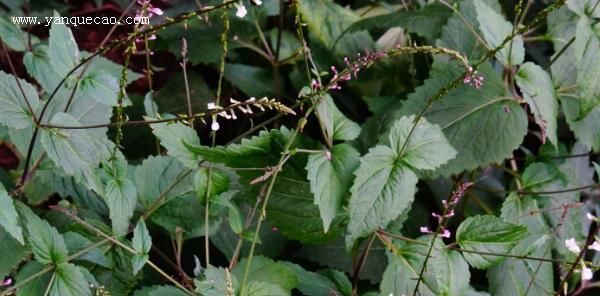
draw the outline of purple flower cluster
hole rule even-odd
[[[344,71],[341,73],[338,72],[335,66],[332,66],[331,69],[333,76],[331,80],[329,89],[334,90],[338,90],[342,88],[339,84],[340,81],[348,81],[352,79],[352,75],[356,80],[357,75],[361,68],[365,68],[369,66],[373,63],[385,57],[387,57],[387,53],[380,51],[373,53],[368,53],[363,56],[359,53],[356,60],[352,62],[349,61],[348,57],[344,57],[344,61],[349,72]]]
[[[465,193],[467,189],[475,183],[470,182],[466,182],[459,185],[459,186],[453,193],[449,200],[442,200],[443,208],[444,206],[443,214],[439,214],[434,212],[433,211],[432,216],[437,219],[438,224],[441,228],[440,236],[444,238],[448,238],[452,235],[450,231],[444,227],[444,223],[446,219],[453,217],[455,214],[454,208],[459,201]],[[429,234],[434,233],[427,226],[423,226],[419,228],[421,232]]]
[[[164,12],[159,8],[153,6],[150,2],[150,0],[137,0],[137,2],[141,7],[142,5],[142,9],[136,11],[135,19],[140,19],[144,17],[152,18],[155,15],[163,15]],[[157,39],[155,34],[152,34],[147,36],[148,41],[149,40],[153,40]],[[136,38],[136,40],[135,41],[139,43],[144,42],[144,38]],[[147,25],[142,25],[140,29],[142,30],[146,28]],[[153,54],[153,51],[148,54]]]
[[[463,81],[464,84],[468,84],[471,85],[479,90],[482,86],[484,81],[484,77],[478,75],[478,71],[474,70],[470,65],[467,69],[467,73],[464,78]]]

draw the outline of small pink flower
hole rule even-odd
[[[444,229],[441,235],[441,237],[446,238],[450,238],[451,234],[451,232],[449,230],[445,229]]]
[[[277,232],[278,230],[278,228],[277,227],[273,227],[271,228],[272,232]]]
[[[581,252],[581,248],[577,245],[577,243],[574,238],[569,239],[565,240],[565,245],[568,250],[572,252],[577,254]]]
[[[596,241],[593,241],[595,242],[588,246],[589,250],[590,249],[600,252],[600,242]]]
[[[423,226],[421,227],[420,228],[420,232],[422,233],[426,233],[428,234],[433,232],[428,228],[429,227]]]
[[[586,212],[586,218],[591,221],[594,221],[596,218],[594,215],[588,212],[587,214]]]
[[[155,7],[150,7],[149,10],[152,14],[159,15],[163,15],[164,12],[159,8]]]
[[[585,266],[583,266],[582,269],[581,274],[582,272],[582,280],[591,280],[593,277],[593,273],[591,269]]]
[[[0,281],[0,286],[6,287],[11,285],[13,281],[12,282],[12,278],[8,277],[6,278],[1,282]]]
[[[327,160],[330,161],[332,160],[332,153],[330,151],[326,151],[325,155],[326,155]]]

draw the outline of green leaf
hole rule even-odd
[[[498,162],[511,155],[514,149],[518,148],[527,132],[527,115],[517,102],[504,96],[504,87],[500,78],[494,73],[489,64],[484,64],[480,69],[481,74],[485,77],[485,83],[480,90],[468,85],[461,85],[447,93],[443,98],[432,103],[424,115],[428,121],[441,127],[449,143],[458,152],[457,156],[439,169],[435,171],[434,175],[449,175],[487,165],[491,163]],[[398,118],[407,115],[420,113],[426,105],[428,100],[442,87],[464,73],[464,67],[456,62],[444,62],[436,60],[429,78],[409,96],[409,100],[404,103],[402,109],[394,116]]]
[[[470,274],[468,265],[459,252],[448,250],[441,240],[436,240],[430,256],[418,290],[418,295],[428,296],[439,295],[464,295],[469,287]],[[388,254],[389,263],[385,271],[380,285],[381,295],[412,295],[429,247],[431,236],[419,237],[419,240],[426,244],[402,244],[398,249],[397,254]]]
[[[52,274],[51,272],[46,272],[28,283],[17,290],[16,296],[38,296],[40,293],[40,291],[45,291],[50,281]],[[15,279],[15,282],[21,282],[26,279],[42,271],[45,266],[35,261],[31,261],[24,265],[18,273]]]
[[[456,239],[463,250],[501,254],[508,254],[514,246],[527,236],[527,228],[521,225],[512,224],[504,222],[499,218],[489,215],[481,216],[469,217],[461,223],[457,230]],[[473,266],[477,268],[485,269],[497,264],[506,258],[505,257],[464,252],[465,259]]]
[[[115,78],[101,70],[93,69],[82,79],[81,79],[79,88],[83,96],[92,98],[98,102],[108,106],[113,106],[117,105],[118,94],[119,90],[119,84],[116,78]]]
[[[27,230],[31,247],[37,261],[43,264],[48,264],[52,263],[56,264],[64,262],[69,254],[63,237],[57,230],[46,221],[32,213],[26,216],[27,224]]]
[[[71,31],[64,22],[53,22],[49,34],[48,56],[52,65],[56,70],[60,76],[59,79],[61,79],[79,63],[79,50]],[[55,10],[54,17],[61,17]]]
[[[194,189],[193,178],[192,174],[183,175],[186,169],[179,161],[172,157],[166,156],[151,156],[143,161],[141,165],[136,168],[135,179],[139,201],[146,211],[161,197],[164,203],[187,192],[191,192]]]
[[[596,0],[567,0],[566,3],[569,9],[581,16],[588,16],[597,18],[600,17],[600,6],[598,6]]]
[[[252,260],[248,274],[248,282],[263,282],[278,286],[289,294],[290,291],[297,286],[298,282],[296,274],[289,268],[283,264],[262,256],[254,256],[253,260]],[[232,274],[237,278],[242,278],[248,260],[245,258],[240,261],[232,271]],[[255,294],[249,293],[247,295],[253,295]]]
[[[33,120],[31,112],[27,104],[26,98],[28,100],[32,110],[36,110],[38,108],[39,100],[38,93],[34,86],[25,81],[7,73],[0,71],[0,104],[3,108],[0,108],[0,123],[12,128],[21,129],[33,125]],[[23,89],[26,99],[22,95],[19,85]]]
[[[265,282],[261,282],[253,281],[248,284],[246,291],[248,295],[259,296],[288,296],[292,293],[288,290],[286,290],[279,286],[271,283]]]
[[[133,261],[133,270],[135,275],[145,264],[149,258],[149,254],[152,244],[152,240],[145,223],[143,219],[140,219],[134,230],[134,234],[132,240],[132,247],[138,254],[134,255]]]
[[[0,262],[0,278],[9,275],[14,268],[17,267],[19,263],[27,258],[30,253],[28,245],[23,245],[19,242],[9,233],[3,228],[0,228],[0,254],[2,254],[3,258]]]
[[[276,96],[275,87],[273,80],[273,74],[267,68],[263,68],[240,64],[226,64],[225,68],[224,77],[233,85],[239,89],[248,96],[264,97],[262,96],[272,97]]]
[[[10,49],[21,52],[27,50],[29,41],[28,40],[29,36],[22,30],[18,26],[4,18],[0,18],[0,37],[2,40]],[[39,43],[39,39],[36,36],[30,35],[32,45]]]
[[[154,286],[150,287],[145,287],[141,290],[135,291],[132,296],[188,296],[189,294],[176,287],[172,286]]]
[[[494,295],[516,295],[520,296],[531,295],[554,295],[554,268],[553,263],[513,258],[508,258],[500,264],[489,269],[488,274],[490,292]],[[507,222],[516,223],[528,227],[528,236],[512,249],[511,255],[523,255],[542,258],[552,259],[551,244],[549,239],[539,244],[540,238],[552,231],[545,222],[541,215],[531,215],[532,212],[540,212],[535,198],[522,197],[514,193],[507,197],[503,204],[501,217]]]
[[[558,101],[553,83],[549,74],[540,67],[528,61],[520,67],[515,79],[522,93],[525,100],[534,114],[535,120],[540,127],[547,135],[550,142],[557,146],[558,142],[556,132],[557,127]]]
[[[105,200],[110,212],[110,217],[112,224],[112,228],[115,235],[120,236],[127,234],[129,223],[135,208],[137,197],[137,192],[134,183],[128,179],[118,179],[113,180],[109,180],[106,185],[105,193]]]
[[[350,186],[354,178],[353,173],[359,164],[360,155],[353,147],[346,144],[340,144],[333,147],[331,151],[331,161],[325,153],[313,154],[309,156],[306,168],[308,173],[307,177],[310,182],[311,191],[315,196],[314,202],[319,208],[325,232],[327,232],[334,218],[340,213],[345,197],[348,196]]]
[[[160,141],[161,145],[167,149],[168,155],[172,156],[179,160],[181,163],[190,168],[196,168],[200,159],[197,155],[191,152],[184,146],[184,142],[190,145],[200,145],[200,140],[194,129],[179,122],[174,123],[161,123],[152,125],[153,133]]]
[[[368,30],[376,28],[382,28],[387,29],[400,26],[428,39],[433,40],[441,34],[441,29],[451,15],[452,11],[441,5],[434,3],[417,10],[407,11],[401,9],[388,14],[375,16],[364,18],[354,23],[349,27],[348,32],[352,33],[364,30]]]
[[[196,292],[206,296],[234,296],[234,294],[229,292],[237,285],[237,280],[227,269],[216,267],[209,265],[206,269],[204,273],[204,280],[200,282],[196,281]]]
[[[14,206],[12,198],[8,194],[4,188],[4,187],[0,182],[0,225],[14,238],[23,245],[25,244],[22,232],[22,228],[18,223],[18,215]]]
[[[477,19],[479,24],[479,28],[483,34],[483,36],[492,49],[501,45],[504,39],[513,34],[513,26],[499,13],[481,1],[475,1],[475,6],[477,13]],[[518,35],[513,38],[511,42],[510,42],[496,53],[496,58],[508,67],[523,63],[525,52],[522,36]]]
[[[478,20],[477,18],[479,14],[476,9],[476,3],[482,2],[486,4],[498,13],[501,9],[497,0],[464,0],[456,3],[460,14],[455,13],[449,18],[447,23],[442,29],[442,35],[441,39],[437,41],[437,45],[453,49],[458,51],[465,55],[471,60],[479,60],[487,51],[487,46],[478,38],[472,32],[474,29],[481,37],[481,33],[477,28]]]
[[[415,115],[401,118],[394,123],[389,134],[389,141],[391,149],[398,154],[397,158],[414,168],[420,170],[433,170],[452,159],[456,156],[456,152],[446,139],[439,126],[434,124],[430,124],[426,119],[421,118],[413,131],[413,126],[416,119]]]
[[[348,295],[339,291],[335,283],[330,280],[329,278],[324,275],[318,273],[312,272],[306,270],[301,266],[293,263],[287,262],[283,262],[286,266],[295,272],[299,280],[297,289],[305,295],[310,296],[319,296],[342,295]],[[338,273],[345,277],[343,273],[338,271]],[[349,280],[346,277],[345,279],[349,284]],[[330,270],[334,272],[334,270]]]
[[[91,251],[90,249],[95,242],[78,233],[74,232],[68,232],[63,235],[69,252],[69,256],[72,256],[77,253],[86,250],[85,254],[81,255],[73,260],[82,261],[92,263],[107,268],[113,268],[112,260],[110,259],[104,254],[105,250],[104,248],[93,248]]]
[[[66,174],[74,177],[79,181],[85,181],[91,189],[101,194],[102,190],[99,185],[99,180],[97,175],[94,170],[98,166],[101,159],[107,155],[107,147],[98,142],[98,138],[92,137],[86,130],[80,129],[52,129],[44,128],[41,132],[41,142],[47,154],[57,166],[64,170]],[[69,114],[62,113],[58,113],[51,119],[50,124],[60,126],[82,126],[79,122]]]
[[[24,66],[27,70],[28,74],[32,76],[43,88],[47,92],[51,92],[58,84],[63,76],[58,69],[51,64],[49,54],[49,48],[45,45],[39,45],[31,52],[26,52],[23,59]]]
[[[446,140],[439,126],[431,124],[425,119],[421,119],[416,125],[410,139],[408,136],[415,120],[414,116],[400,118],[393,124],[387,140],[390,146],[379,145],[370,149],[368,153],[362,157],[360,165],[354,173],[356,178],[351,189],[351,196],[349,204],[350,218],[348,227],[349,241],[353,241],[379,228],[385,228],[389,223],[407,210],[412,203],[416,189],[417,176],[409,166],[419,169],[434,169],[450,160],[456,153]]]
[[[55,277],[50,288],[50,292],[49,295],[54,296],[91,296],[92,294],[88,284],[85,279],[84,276],[79,267],[69,263],[61,263],[57,265],[55,272]]]
[[[350,10],[343,7],[330,0],[303,0],[298,2],[298,7],[303,21],[307,23],[309,29],[312,34],[329,49],[333,49],[334,45],[337,43],[335,52],[340,55],[350,56],[369,48],[373,48],[371,36],[366,32],[358,32],[344,35],[338,42],[337,40],[345,29],[360,19],[359,17]]]
[[[596,106],[600,105],[600,26],[587,17],[582,15],[577,25],[575,44],[575,55],[577,67],[577,83],[579,88],[581,105],[581,114],[586,115]]]
[[[561,96],[560,99],[564,115],[569,127],[573,132],[578,140],[582,141],[586,146],[590,147],[595,151],[600,151],[600,133],[595,132],[600,128],[600,105],[595,107],[591,110],[584,117],[580,117],[581,103],[579,99],[565,96]]]
[[[345,116],[336,106],[332,98],[328,93],[322,99],[322,100],[317,107],[316,113],[322,125],[325,129],[325,132],[329,143],[332,144],[334,140],[344,140],[348,141],[356,139],[360,133],[360,126],[347,118]]]

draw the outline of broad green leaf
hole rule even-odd
[[[351,197],[349,202],[350,218],[348,226],[349,241],[353,241],[374,231],[381,227],[385,228],[389,223],[410,207],[414,198],[418,179],[415,173],[407,167],[395,164],[398,159],[396,153],[386,146],[378,145],[370,150],[360,161],[360,165],[354,173],[356,177],[351,188]]]
[[[74,232],[68,232],[63,235],[70,255],[71,256],[77,253],[86,250],[85,254],[81,255],[73,260],[83,261],[95,264],[107,268],[113,268],[112,260],[107,257],[104,253],[105,251],[104,246],[90,249],[95,242],[94,242],[81,234]],[[110,247],[107,243],[106,248]]]
[[[550,13],[547,19],[548,27],[547,34],[552,37],[553,46],[555,53],[551,58],[555,60],[551,67],[552,78],[556,87],[565,87],[576,84],[577,74],[577,68],[575,56],[575,48],[572,44],[567,47],[565,47],[570,40],[575,34],[579,17],[565,6],[564,6]],[[558,55],[561,50],[562,52]]]
[[[283,264],[262,256],[254,256],[253,260],[252,260],[248,274],[248,282],[262,282],[272,284],[278,286],[289,294],[289,292],[299,283],[296,275],[290,268]],[[232,271],[232,275],[239,279],[243,277],[244,270],[247,263],[247,259],[242,259]],[[250,293],[247,295],[255,295]]]
[[[32,115],[26,100],[28,100],[32,110],[36,111],[38,107],[39,101],[38,93],[34,86],[26,81],[4,72],[0,70],[0,107],[0,123],[12,128],[21,129],[29,126],[33,124],[33,120]],[[25,99],[19,87],[19,84],[22,89],[26,97]]]
[[[456,156],[456,152],[446,139],[439,126],[434,124],[430,124],[426,119],[421,118],[414,128],[416,116],[409,116],[401,118],[394,123],[389,134],[389,141],[391,149],[398,154],[397,158],[412,167],[419,170],[433,170],[452,159]]]
[[[442,33],[441,37],[435,44],[456,50],[466,56],[471,60],[479,60],[487,51],[487,46],[481,38],[477,38],[472,31],[477,32],[481,37],[482,33],[478,30],[478,13],[476,9],[475,3],[483,2],[493,9],[496,13],[500,13],[501,9],[497,0],[465,0],[457,2],[459,14],[454,12],[446,24],[442,29]]]
[[[468,85],[461,85],[447,93],[443,98],[432,103],[423,116],[430,122],[440,126],[448,141],[457,152],[457,157],[453,159],[434,172],[434,175],[450,175],[501,161],[512,154],[513,150],[519,147],[527,131],[527,118],[526,114],[516,101],[504,96],[504,87],[501,80],[488,64],[484,64],[480,69],[481,75],[485,76],[485,82],[481,89],[477,89]],[[444,62],[436,59],[429,77],[422,86],[418,87],[409,97],[395,117],[420,113],[426,105],[428,100],[436,94],[438,90],[464,72],[464,67],[454,62]]]
[[[160,141],[161,145],[167,149],[168,155],[172,156],[179,160],[183,164],[188,167],[193,168],[197,167],[200,159],[197,155],[191,152],[184,146],[184,142],[191,145],[200,145],[200,140],[194,129],[179,122],[173,123],[161,123],[152,125],[153,133]]]
[[[575,44],[575,55],[577,67],[577,82],[579,89],[581,105],[581,115],[587,115],[596,106],[600,105],[600,25],[594,22],[586,16],[582,16],[577,25]]]
[[[237,279],[227,269],[215,267],[210,264],[206,269],[204,273],[204,279],[201,281],[196,281],[196,292],[206,296],[232,296],[236,295],[232,292],[237,285]]]
[[[354,122],[345,117],[345,115],[338,109],[330,95],[326,94],[321,100],[316,110],[317,115],[323,127],[324,127],[328,142],[332,145],[334,140],[345,140],[347,141],[356,139],[360,133],[360,126]]]
[[[184,239],[194,238],[205,235],[205,229],[204,218],[199,219],[198,217],[204,217],[205,207],[205,203],[193,194],[190,193],[173,199],[169,201],[156,210],[151,217],[151,221],[167,230],[173,237],[179,231],[183,230],[183,235]],[[209,222],[209,231],[215,231],[220,221],[213,218]]]
[[[186,168],[177,159],[167,156],[151,156],[143,161],[141,165],[137,167],[135,174],[135,181],[139,200],[142,206],[147,210],[160,198],[165,202],[194,190],[193,177],[191,173],[185,174]]]
[[[118,236],[122,236],[126,234],[129,226],[129,222],[133,214],[135,208],[137,197],[137,191],[133,182],[128,179],[114,179],[107,182],[105,190],[105,200],[110,212],[110,217],[114,234]]]
[[[84,276],[79,267],[69,263],[61,263],[56,266],[54,281],[53,279],[49,295],[54,296],[91,296],[92,294],[88,284],[84,277]]]
[[[54,129],[44,128],[41,132],[41,142],[49,158],[68,175],[75,177],[79,181],[85,181],[90,188],[99,193],[103,192],[99,187],[99,180],[95,170],[101,159],[106,155],[107,147],[102,147],[97,138],[93,138],[86,130],[80,129]],[[82,126],[79,122],[70,115],[63,113],[58,113],[51,119],[50,124],[60,126]]]
[[[28,74],[32,76],[43,88],[47,92],[51,92],[59,83],[62,77],[58,69],[51,64],[47,45],[39,45],[31,52],[26,52],[23,59],[24,66],[27,70]]]
[[[304,22],[306,22],[311,33],[330,50],[336,45],[335,52],[340,55],[352,56],[369,48],[372,48],[372,40],[369,34],[365,31],[346,34],[338,41],[338,39],[344,30],[345,30],[360,18],[350,10],[343,7],[331,0],[303,0],[298,2],[298,8]]]
[[[354,23],[349,27],[348,32],[350,33],[377,28],[383,28],[387,29],[399,26],[426,38],[433,40],[441,34],[441,29],[452,13],[451,10],[441,5],[433,3],[417,10],[407,11],[401,9],[384,15],[380,15],[364,18]]]
[[[349,241],[353,241],[379,228],[385,228],[389,223],[407,210],[413,201],[418,179],[412,168],[424,170],[434,169],[456,156],[456,152],[446,140],[439,126],[431,124],[422,117],[416,125],[409,139],[408,135],[414,126],[415,116],[401,118],[394,123],[386,141],[390,146],[379,145],[370,149],[368,153],[361,158],[360,165],[354,173],[356,178],[351,189],[351,196],[349,204],[350,218],[348,227]]]
[[[16,25],[4,18],[0,18],[0,37],[7,46],[13,50],[22,52],[28,49],[29,40],[27,39],[30,37],[32,45],[39,43],[39,39],[35,36],[28,36],[25,31],[22,30]]]
[[[36,215],[32,213],[26,216],[28,235],[32,250],[37,261],[43,264],[48,264],[52,263],[57,264],[65,261],[68,255],[68,251],[63,237],[57,230],[46,221],[36,216]]]
[[[263,96],[272,97],[276,95],[275,90],[275,85],[273,81],[273,76],[271,72],[268,68],[263,68],[240,64],[226,64],[225,68],[224,77],[233,85],[239,89],[248,96],[262,97]]]
[[[325,232],[327,232],[334,218],[340,213],[345,197],[349,195],[349,189],[354,177],[353,172],[358,167],[360,155],[353,147],[346,144],[340,144],[333,147],[331,151],[330,161],[326,153],[314,154],[309,156],[306,169],[308,173],[307,177],[310,182],[311,191],[315,196],[314,202],[319,208]]]
[[[55,68],[59,75],[59,79],[61,79],[68,74],[68,72],[74,68],[79,62],[79,50],[71,31],[69,27],[64,23],[53,22],[49,34],[48,55],[50,59],[51,65]],[[54,11],[54,17],[61,17],[58,13]]]
[[[279,286],[268,282],[261,282],[253,281],[248,284],[246,289],[247,295],[260,296],[288,296],[292,293],[288,290],[286,290]]]
[[[134,255],[133,262],[133,268],[134,274],[138,272],[145,264],[149,258],[149,254],[152,244],[152,239],[146,227],[146,225],[143,219],[140,219],[134,230],[134,234],[132,240],[132,247],[138,254]]]
[[[92,98],[98,102],[108,106],[113,106],[117,105],[118,94],[119,90],[119,84],[116,78],[115,78],[101,70],[91,70],[85,77],[81,79],[79,88],[81,92],[81,95]]]
[[[489,269],[488,276],[491,295],[515,295],[519,296],[532,295],[554,295],[554,268],[552,263],[533,260],[528,260],[512,258],[507,258],[502,263]],[[543,258],[552,259],[551,246],[550,240],[539,240],[545,235],[550,234],[551,231],[541,215],[531,215],[532,211],[537,213],[540,209],[535,198],[527,196],[522,197],[515,193],[508,196],[503,204],[501,218],[508,222],[526,226],[528,230],[528,236],[512,249],[511,255],[522,255]]]
[[[459,252],[448,250],[441,240],[437,239],[435,243],[430,256],[418,290],[418,295],[426,296],[441,295],[464,295],[469,287],[470,274],[468,264]],[[385,271],[380,285],[381,295],[412,295],[429,247],[431,236],[425,236],[418,239],[426,244],[402,244],[398,249],[397,254],[388,253],[388,265]]]
[[[488,215],[484,216],[479,216],[471,217],[462,222],[457,230],[456,239],[462,249],[470,251],[503,254],[508,254],[514,246],[527,236],[527,228],[521,225],[507,223],[494,216]],[[476,254],[478,253],[463,252],[463,255],[470,265],[478,268],[485,269],[498,263],[506,258],[499,256]]]
[[[305,295],[310,296],[319,296],[342,295],[349,295],[339,291],[335,283],[327,277],[325,275],[305,270],[302,266],[288,262],[283,263],[288,267],[295,272],[299,280],[297,289]],[[349,280],[346,277],[345,279],[349,284]],[[344,273],[338,272],[341,274],[345,277]]]
[[[556,132],[557,127],[558,101],[553,83],[549,74],[540,67],[528,61],[520,67],[515,79],[522,93],[534,116],[537,123],[553,145],[557,146],[558,142]]]
[[[597,18],[600,17],[600,6],[598,5],[596,0],[567,0],[566,3],[568,8],[574,12],[581,16],[588,16]]]
[[[25,244],[22,232],[22,228],[18,223],[18,215],[14,206],[12,198],[8,194],[4,188],[4,187],[0,182],[0,224],[9,234],[23,245]]]
[[[174,286],[153,286],[151,287],[145,287],[141,290],[138,290],[133,293],[133,296],[188,296],[189,294]],[[206,295],[205,293],[201,295]],[[222,295],[224,294],[219,294]]]
[[[592,148],[595,151],[600,151],[600,133],[597,132],[600,127],[600,105],[595,107],[584,116],[580,118],[581,106],[581,102],[576,98],[561,96],[560,98],[563,111],[566,120],[576,137],[587,146]]]
[[[16,296],[38,296],[40,293],[40,291],[45,291],[47,288],[51,277],[53,272],[46,272],[28,283],[17,290]],[[26,279],[42,271],[45,266],[36,261],[30,261],[20,269],[15,279],[15,282],[21,282]]]
[[[482,1],[474,1],[477,14],[477,19],[479,24],[479,28],[483,34],[483,36],[491,48],[495,48],[501,45],[504,39],[513,34],[513,26],[500,14]],[[510,42],[497,52],[496,58],[506,66],[509,67],[523,63],[525,51],[522,37],[519,35],[513,38],[511,42]]]
[[[19,263],[27,258],[30,253],[28,245],[22,245],[20,242],[13,238],[13,236],[7,232],[4,228],[0,227],[0,254],[2,254],[3,258],[0,262],[0,278],[9,275],[14,268],[17,267]]]

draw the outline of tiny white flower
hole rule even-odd
[[[218,131],[220,127],[219,123],[215,120],[214,119],[211,125],[211,129],[214,131]]]
[[[593,273],[591,269],[585,266],[583,266],[582,271],[582,280],[591,280],[593,277]]]
[[[600,242],[596,241],[594,241],[594,243],[588,246],[590,247],[587,248],[600,252]]]
[[[580,247],[577,244],[574,238],[569,239],[565,240],[565,245],[568,250],[574,253],[580,253],[581,251]]]
[[[235,3],[234,5],[235,5],[237,9],[236,14],[236,16],[240,18],[244,18],[246,16],[247,12],[246,7],[242,4]]]
[[[588,213],[590,212],[586,213],[587,220],[588,219],[592,221],[596,219],[596,217],[590,213]]]
[[[260,0],[253,0],[251,1],[255,3],[255,4],[260,6],[261,4],[262,6],[262,1]]]
[[[207,107],[209,110],[216,109],[216,107],[215,103],[209,103],[208,102]]]

